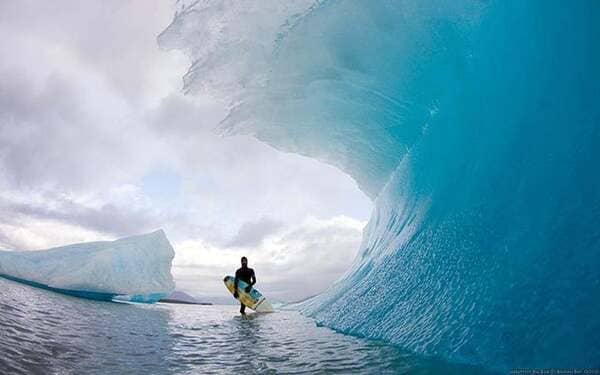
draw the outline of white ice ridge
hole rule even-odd
[[[82,243],[36,251],[0,251],[0,275],[63,290],[135,296],[146,302],[153,302],[144,300],[144,296],[153,296],[152,300],[169,293],[174,289],[171,267],[174,251],[165,234],[161,229],[151,233],[128,237],[112,241]]]

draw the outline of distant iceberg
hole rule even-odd
[[[161,229],[152,233],[124,238],[113,241],[83,243],[37,251],[0,251],[0,276],[31,285],[75,296],[100,300],[127,301],[153,303],[170,294],[174,288],[171,267],[174,251],[165,234]]]
[[[212,305],[212,302],[202,302],[185,292],[177,290],[175,290],[164,298],[163,298],[158,302],[167,303],[182,304],[205,305]]]

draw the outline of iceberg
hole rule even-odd
[[[186,94],[207,93],[229,103],[231,109],[219,128],[225,133],[247,133],[281,150],[302,154],[333,165],[348,173],[376,204],[356,260],[346,275],[326,292],[300,305],[303,312],[325,325],[346,333],[392,342],[414,352],[506,371],[512,368],[582,368],[599,366],[600,350],[600,90],[599,9],[596,2],[460,0],[302,1],[259,0],[239,2],[216,0],[181,2],[172,22],[157,39],[162,48],[184,50],[193,62],[184,80]]]
[[[160,302],[165,303],[181,304],[204,305],[212,305],[212,302],[204,302],[200,301],[194,297],[185,292],[179,290],[175,290],[164,298],[160,299],[159,303]]]
[[[175,253],[162,229],[148,234],[133,236],[111,241],[82,243],[36,251],[0,251],[0,276],[34,286],[76,296],[98,300],[153,303],[166,296],[175,288],[171,272],[171,264]]]

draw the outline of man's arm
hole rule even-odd
[[[234,292],[233,294],[236,299],[238,298],[238,272],[237,270],[235,274],[234,285]]]
[[[252,290],[252,286],[256,283],[256,278],[253,270],[252,273],[250,277],[250,281],[248,286],[247,286],[245,290],[246,292],[250,292]]]

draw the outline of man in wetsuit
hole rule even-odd
[[[241,263],[242,267],[237,270],[235,274],[234,289],[234,296],[237,300],[238,296],[238,280],[241,280],[247,283],[248,285],[245,290],[247,292],[251,292],[252,286],[256,283],[256,279],[254,271],[252,268],[248,268],[247,265],[248,262],[245,256],[241,258]],[[246,306],[240,302],[241,306],[240,309],[240,313],[245,316],[245,310]]]

